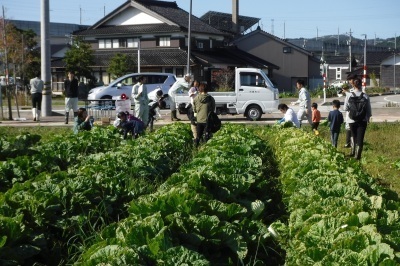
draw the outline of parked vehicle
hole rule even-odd
[[[340,88],[345,84],[346,84],[346,81],[338,80],[335,81],[330,84],[331,87]]]
[[[279,104],[279,91],[273,84],[262,70],[253,68],[237,68],[235,71],[235,77],[234,88],[230,89],[233,91],[215,92],[210,92],[208,93],[214,97],[216,104],[216,114],[244,114],[244,116],[251,120],[259,120],[263,113],[267,113],[276,111]],[[186,93],[176,95],[175,99],[177,106],[184,103],[191,103],[188,94]]]
[[[132,73],[118,78],[106,86],[102,86],[94,88],[89,91],[88,98],[89,101],[103,100],[110,99],[110,100],[123,94],[128,95],[126,96],[131,97],[132,89],[133,85],[137,83],[139,76],[145,76],[147,80],[146,84],[149,94],[157,88],[160,87],[164,93],[164,94],[168,94],[168,90],[176,80],[175,75],[170,73],[152,73]]]

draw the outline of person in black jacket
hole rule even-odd
[[[75,76],[74,72],[70,71],[68,73],[68,78],[64,81],[65,97],[65,124],[68,124],[69,116],[69,111],[72,109],[74,113],[74,117],[78,116],[77,115],[78,109],[78,81],[75,77]]]

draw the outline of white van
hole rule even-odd
[[[90,90],[88,96],[88,100],[92,101],[110,99],[110,101],[114,97],[118,97],[124,94],[130,98],[131,97],[132,89],[133,85],[137,83],[139,76],[144,76],[147,80],[146,84],[147,88],[149,94],[157,88],[161,88],[164,94],[168,94],[169,88],[173,85],[176,80],[176,75],[169,73],[154,73],[149,72],[145,73],[132,73],[118,78],[106,86],[102,86],[94,88]]]

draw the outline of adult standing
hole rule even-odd
[[[188,90],[190,86],[191,76],[190,74],[186,74],[183,78],[177,80],[171,87],[168,92],[168,94],[170,98],[171,121],[181,121],[179,120],[181,119],[177,118],[177,114],[175,98],[176,95],[179,90]]]
[[[72,109],[74,113],[74,117],[78,116],[77,115],[78,109],[78,81],[75,77],[75,73],[73,71],[69,71],[68,74],[67,78],[64,82],[65,94],[65,124],[68,124],[69,116],[69,111]]]
[[[290,104],[294,105],[298,104],[300,108],[297,114],[297,117],[299,121],[301,128],[303,116],[304,117],[308,120],[308,121],[311,126],[312,124],[312,118],[311,103],[311,99],[308,91],[305,87],[305,84],[303,80],[299,79],[296,83],[296,86],[299,91],[299,97],[297,101]]]
[[[198,146],[205,130],[207,125],[207,119],[210,112],[215,111],[215,100],[212,96],[208,94],[208,89],[206,88],[204,83],[201,83],[198,89],[199,93],[194,100],[193,106],[194,108],[194,116],[196,117],[197,123],[197,135],[195,141],[195,145]],[[210,132],[206,132],[206,135],[211,133]]]
[[[350,148],[354,146],[354,144],[353,140],[351,136],[351,132],[349,124],[348,125],[347,120],[349,112],[347,111],[346,110],[345,119],[345,129],[346,133],[345,148]],[[350,92],[350,94],[354,91],[353,86],[353,81],[356,77],[355,75],[351,74],[352,75],[348,75],[347,80],[348,80],[351,87],[350,89],[348,84],[344,84],[342,87],[342,95],[343,93],[346,97]]]
[[[149,101],[147,87],[145,84],[146,82],[146,77],[142,76],[139,76],[138,81],[138,83],[133,86],[132,91],[132,98],[134,99],[135,107],[135,116],[142,120],[145,125],[149,124],[148,123],[149,115]]]
[[[353,148],[352,146],[350,156],[354,156],[355,159],[360,160],[362,152],[365,133],[368,123],[372,115],[370,100],[367,94],[363,93],[361,88],[362,82],[360,78],[354,78],[351,83],[353,87],[354,91],[346,94],[345,102],[344,104],[345,108],[344,110],[349,112],[349,116],[346,116],[346,121],[349,125],[354,143]],[[349,101],[351,97],[359,97],[361,96],[365,98],[365,114],[360,118],[355,119],[350,113],[351,109],[351,105]]]
[[[35,77],[30,80],[30,89],[32,100],[32,109],[33,121],[40,121],[41,108],[42,98],[42,91],[44,86],[44,82],[39,78],[41,72],[37,71]]]

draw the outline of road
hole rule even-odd
[[[18,117],[17,111],[14,106],[13,113],[13,121],[8,120],[8,109],[3,107],[4,120],[0,121],[0,126],[20,126],[24,127],[31,126],[63,126],[72,127],[72,119],[68,125],[64,125],[64,113],[63,106],[55,106],[53,109],[53,116],[42,117],[40,122],[36,122],[32,121],[32,114],[29,107],[20,110],[20,117]],[[391,95],[386,95],[370,97],[372,109],[372,122],[391,122],[400,121],[400,94],[393,94]],[[263,115],[260,121],[250,121],[241,115],[220,115],[222,122],[260,124],[273,124],[277,120],[281,118],[282,114],[277,110],[273,112]],[[318,109],[319,109],[323,118],[327,117],[330,110],[332,110],[330,103],[334,98],[328,98],[325,104],[322,99],[315,100],[319,105]],[[162,125],[171,123],[169,110],[161,110],[163,119],[156,121],[154,125]],[[109,116],[113,120],[115,116],[115,111],[105,111],[98,116]],[[297,99],[291,98],[284,98],[280,101],[287,104]],[[183,122],[188,122],[187,116],[182,114],[179,116]],[[290,106],[296,111],[298,110],[299,106]],[[338,98],[343,101],[344,97]]]

